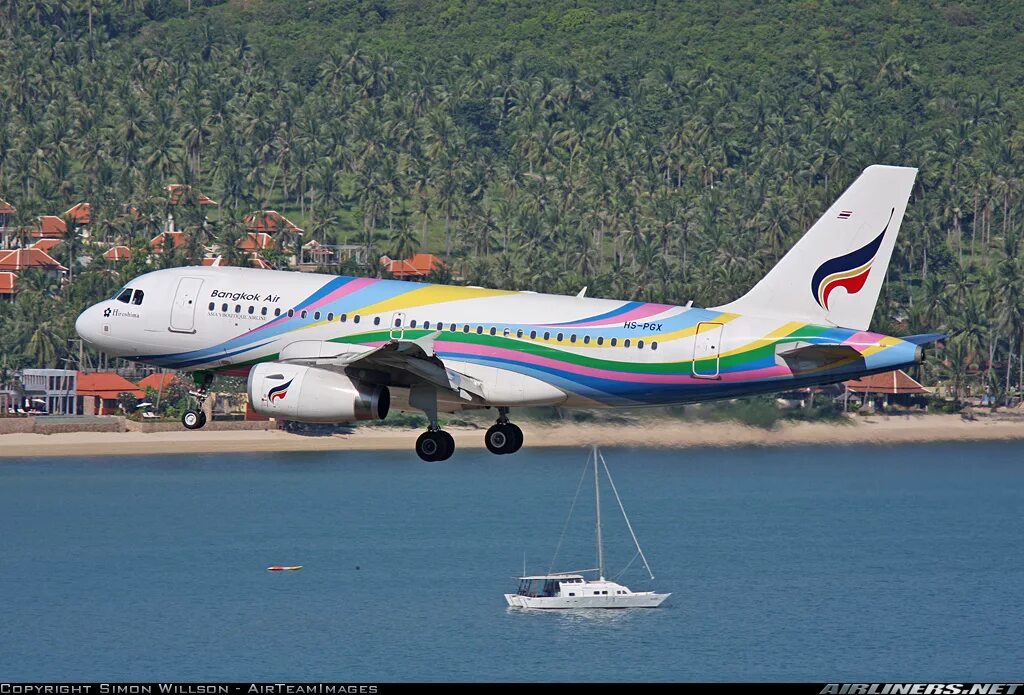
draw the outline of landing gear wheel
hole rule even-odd
[[[506,453],[515,453],[522,447],[524,440],[524,435],[521,429],[515,423],[508,423],[507,427],[508,427],[514,441],[511,450]]]
[[[513,453],[519,449],[522,445],[523,437],[521,430],[512,423],[504,422],[499,422],[489,428],[485,435],[485,445],[490,452],[494,454],[501,455]]]
[[[190,409],[185,412],[182,417],[182,423],[186,429],[194,430],[202,428],[206,424],[207,418],[205,412]]]
[[[444,446],[447,453],[442,457],[437,460],[445,460],[451,457],[454,452],[456,447],[454,439],[452,435],[446,431],[438,431],[437,433],[444,441]]]
[[[455,449],[455,442],[451,435],[441,430],[433,431],[428,430],[419,436],[416,443],[416,453],[422,460],[430,462],[443,461],[451,457]]]

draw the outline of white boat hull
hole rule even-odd
[[[516,594],[504,594],[509,607],[535,609],[614,609],[637,608],[651,608],[660,606],[671,594],[659,594],[651,592],[640,592],[618,595],[584,596],[569,597],[565,596],[533,597]]]

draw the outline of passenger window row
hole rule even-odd
[[[448,324],[438,321],[433,324],[433,330],[469,333],[474,330],[468,323],[460,325],[455,323]],[[606,340],[602,335],[593,338],[589,335],[579,336],[573,333],[568,335],[568,341],[572,344],[579,342],[585,345],[595,344],[604,347]],[[514,336],[521,339],[527,337],[531,340],[551,341],[552,335],[551,331],[546,331],[541,334],[532,329],[528,334],[522,329],[517,329]],[[478,324],[475,328],[476,334],[497,335],[498,329],[493,326],[486,328]],[[325,317],[319,310],[312,313],[312,320],[319,321],[323,316],[329,322],[334,322],[336,315],[332,312],[328,312]],[[308,319],[311,313],[304,309],[297,312],[293,309],[289,309],[286,316],[290,318],[298,314],[301,319]],[[562,342],[566,339],[566,334],[558,331],[554,336],[555,341]],[[626,338],[621,341],[622,347],[628,348],[634,345],[632,339]],[[609,347],[617,347],[620,339],[613,337],[607,340]],[[343,313],[337,316],[338,321],[343,323],[349,321],[349,315]],[[638,340],[634,343],[637,349],[644,349],[646,341]],[[421,329],[431,329],[432,325],[430,321],[422,321]],[[353,323],[360,324],[361,315],[355,314],[351,316]],[[506,328],[502,330],[503,337],[512,337],[511,329]],[[650,350],[657,350],[659,342],[653,340],[649,345]],[[418,322],[414,319],[409,322],[409,329],[417,329]],[[381,316],[375,316],[372,324],[378,327],[381,323]],[[242,313],[243,305],[235,304],[234,313]],[[220,310],[226,314],[229,310],[229,304],[223,303]],[[275,307],[273,316],[277,317],[282,314],[282,309]],[[264,306],[260,311],[261,316],[268,316],[268,308]],[[250,315],[255,314],[255,307],[251,304],[247,309]],[[401,328],[402,319],[396,319],[394,328]],[[214,311],[216,306],[214,302],[210,302],[209,310]]]

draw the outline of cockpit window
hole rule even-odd
[[[134,290],[134,294],[132,298],[132,304],[141,305],[143,301],[144,297],[144,292],[141,290]]]
[[[123,289],[116,298],[117,301],[124,303],[129,303],[133,293],[133,289],[128,288]]]

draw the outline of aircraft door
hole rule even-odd
[[[397,312],[393,314],[391,321],[390,338],[393,340],[402,340],[404,336],[405,324],[405,314],[402,312]]]
[[[710,379],[719,379],[721,343],[724,324],[711,322],[700,322],[695,337],[692,371],[694,377]]]
[[[202,278],[185,277],[180,280],[172,303],[169,326],[169,331],[187,333],[195,333],[194,320],[199,293],[203,282]]]

